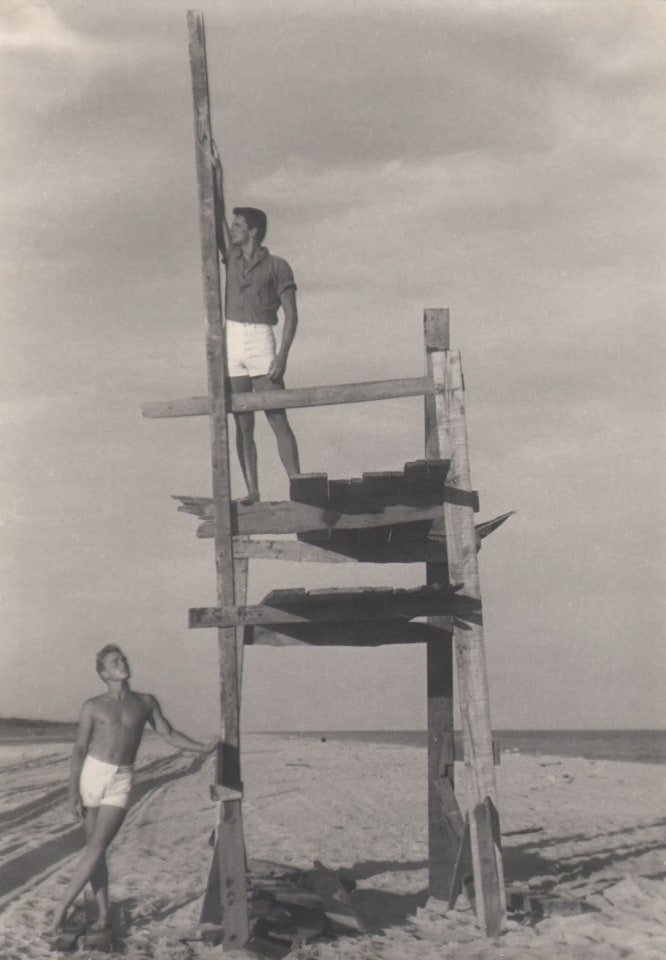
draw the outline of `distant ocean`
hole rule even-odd
[[[666,764],[666,730],[502,730],[494,732],[494,739],[503,753],[514,752],[531,755],[547,755],[585,758],[595,760],[613,760],[660,764]],[[352,731],[286,732],[292,735],[310,738],[363,742],[426,747],[427,735],[425,731]],[[456,733],[458,755],[462,756],[462,745],[460,733]]]

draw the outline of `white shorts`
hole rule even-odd
[[[267,375],[271,364],[276,355],[276,345],[272,325],[261,323],[246,323],[227,320],[225,324],[227,371],[229,377],[254,377]]]
[[[81,772],[79,786],[82,803],[83,807],[97,807],[101,805],[110,805],[126,809],[129,804],[129,800],[133,779],[133,766],[119,766],[107,763],[88,755],[84,761]]]

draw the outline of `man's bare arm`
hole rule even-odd
[[[229,228],[226,219],[223,170],[219,153],[216,144],[212,140],[211,145],[211,152],[213,163],[215,214],[218,250],[222,259],[226,264],[227,254],[231,243]]]
[[[82,805],[79,784],[82,766],[85,759],[93,728],[93,714],[90,701],[86,701],[81,709],[77,734],[70,761],[70,770],[68,794],[68,802],[73,812],[78,818],[82,817]]]
[[[284,322],[280,347],[267,373],[271,380],[278,380],[283,376],[286,370],[288,355],[297,330],[298,318],[295,289],[291,287],[282,292],[280,300],[284,313]]]
[[[144,695],[144,699],[151,710],[147,719],[151,726],[159,736],[172,746],[180,750],[204,754],[211,753],[217,745],[219,738],[214,738],[205,743],[193,739],[174,729],[162,713],[160,706],[156,698],[151,695]]]

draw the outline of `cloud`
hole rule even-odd
[[[5,10],[0,23],[0,47],[28,50],[60,51],[70,53],[80,53],[89,49],[81,36],[67,26],[54,10],[51,5],[37,0],[19,0],[19,2],[5,4]]]

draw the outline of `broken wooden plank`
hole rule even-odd
[[[473,869],[470,836],[469,816],[466,816],[463,831],[460,837],[453,875],[450,886],[450,893],[448,901],[449,910],[453,909],[461,890],[465,887],[471,906],[476,911],[476,899],[473,881]]]
[[[477,804],[473,810],[473,816],[470,822],[470,833],[472,844],[476,833],[480,866],[479,878],[475,877],[475,888],[477,899],[481,901],[481,891],[483,895],[485,925],[487,936],[497,937],[502,929],[506,909],[504,887],[498,872],[501,867],[501,859],[498,859],[496,851],[501,848],[501,840],[499,830],[499,820],[496,808],[491,798],[486,796],[481,804]]]
[[[329,500],[328,477],[327,473],[314,473],[310,474],[301,474],[290,478],[290,500],[297,502],[320,506],[327,505]]]
[[[441,514],[441,505],[413,506],[406,505],[388,506],[377,513],[341,513],[316,506],[288,501],[262,502],[248,506],[233,504],[234,535],[305,533],[330,529],[359,529],[434,519]],[[209,538],[214,536],[214,520],[208,519],[197,529],[198,538]]]
[[[378,502],[393,503],[399,503],[404,471],[385,471],[383,472],[367,472],[362,475],[362,481],[366,497]]]
[[[350,935],[360,935],[366,932],[364,924],[355,909],[351,899],[341,882],[337,874],[324,866],[320,861],[315,861],[313,870],[308,875],[309,882],[322,899],[324,912],[331,926],[334,933]]]
[[[89,930],[79,939],[79,949],[85,951],[96,951],[104,953],[109,953],[114,952],[114,940],[110,929],[101,929],[99,930]]]
[[[446,537],[433,532],[434,522],[426,521],[385,527],[367,528],[357,531],[356,544],[352,551],[349,542],[337,542],[334,549],[328,538],[328,547],[310,543],[303,540],[273,539],[252,539],[248,536],[234,536],[234,557],[239,558],[336,563],[359,562],[399,563],[418,562],[446,563]],[[477,525],[476,533],[478,544],[513,515],[513,511]],[[328,531],[317,531],[325,536]]]
[[[245,645],[291,646],[296,645],[327,646],[361,646],[366,647],[386,645],[433,642],[442,642],[445,633],[420,621],[390,621],[326,622],[276,625],[272,627],[249,626],[244,629]],[[451,624],[450,617],[447,621],[450,632]]]
[[[216,608],[191,608],[189,614],[190,628],[254,625],[292,624],[327,621],[411,619],[430,614],[449,615],[455,604],[455,588],[436,585],[407,590],[374,591],[361,589],[357,593],[347,590],[322,592],[320,596],[306,594],[297,590],[276,592],[267,596],[262,604],[242,606],[227,605]]]

